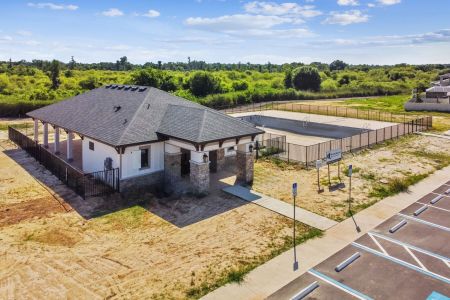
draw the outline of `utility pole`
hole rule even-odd
[[[296,252],[296,235],[295,231],[296,225],[296,214],[295,216],[296,209],[296,205],[297,187],[297,183],[293,183],[292,188],[292,193],[294,201],[293,206],[293,221],[294,219],[293,228],[293,242],[294,248],[293,246],[294,254],[294,258],[293,269],[294,271],[298,270],[298,264]]]

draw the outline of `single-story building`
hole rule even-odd
[[[265,133],[253,125],[225,114],[152,87],[117,85],[107,85],[74,97],[30,112],[26,115],[34,119],[34,140],[39,141],[39,123],[43,123],[43,133],[42,144],[56,155],[65,152],[65,160],[70,162],[79,159],[78,165],[82,172],[89,173],[115,168],[119,168],[121,193],[138,187],[148,187],[163,186],[170,192],[183,175],[189,174],[190,184],[194,191],[204,193],[209,190],[210,172],[221,170],[225,164],[226,154],[235,156],[237,179],[248,183],[253,181],[253,143],[257,135]],[[65,149],[61,152],[60,130],[65,130],[67,137]],[[49,146],[49,125],[53,128],[54,140],[53,145]],[[82,138],[75,141],[74,134]],[[79,155],[73,155],[77,150]]]

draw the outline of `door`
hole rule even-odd
[[[215,151],[210,151],[209,154],[210,166],[209,164],[210,170],[210,172],[215,173],[217,172],[217,150],[213,150]]]
[[[190,174],[190,158],[191,154],[189,150],[181,149],[181,175],[185,175]]]

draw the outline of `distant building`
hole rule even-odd
[[[431,111],[450,112],[450,73],[439,76],[441,80],[431,83],[432,86],[426,90],[425,97],[420,97],[415,91],[411,100],[406,103],[404,107],[406,111]]]

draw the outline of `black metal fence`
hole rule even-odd
[[[403,113],[393,113],[376,110],[355,108],[341,106],[325,105],[316,105],[296,103],[291,103],[271,101],[271,102],[254,103],[235,107],[222,107],[218,109],[227,114],[270,110],[279,110],[302,113],[323,115],[341,117],[362,119],[380,121],[402,123],[414,120],[421,117],[420,116]]]
[[[11,127],[8,127],[8,138],[29,154],[39,162],[54,175],[84,199],[88,197],[101,196],[105,196],[119,191],[119,169],[106,170],[93,173],[85,174],[72,166],[60,158],[51,153],[46,149],[32,140],[21,132]]]
[[[362,130],[359,134],[340,139],[332,140],[308,146],[300,145],[286,142],[286,137],[272,134],[268,139],[266,135],[262,139],[257,141],[256,147],[258,155],[271,155],[286,160],[304,164],[308,167],[310,164],[314,165],[316,160],[324,160],[328,151],[337,149],[341,149],[343,153],[356,151],[374,146],[374,145],[406,135],[427,130],[432,127],[432,116],[427,116],[410,121],[375,130]]]

